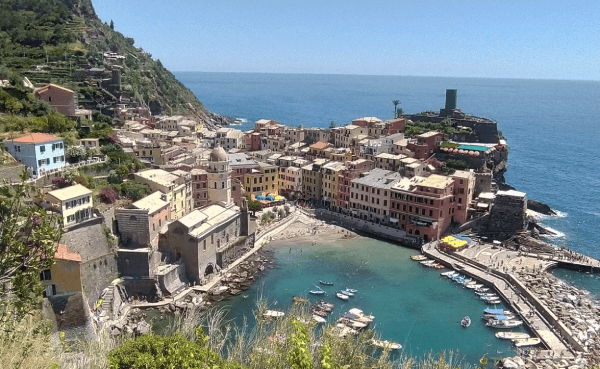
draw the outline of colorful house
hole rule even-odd
[[[62,138],[47,134],[41,133],[32,133],[16,139],[4,141],[6,150],[19,162],[25,165],[33,176],[36,177],[52,170],[61,168],[65,166],[65,150]]]

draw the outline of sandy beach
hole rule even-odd
[[[277,249],[295,247],[310,247],[325,243],[332,242],[342,239],[356,239],[359,235],[347,229],[336,225],[332,225],[316,219],[298,210],[299,215],[296,220],[285,228],[282,232],[272,237],[270,242],[262,248],[266,251],[269,251]]]

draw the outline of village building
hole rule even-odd
[[[192,185],[191,181],[184,177],[179,176],[161,169],[150,169],[140,172],[134,173],[134,179],[138,182],[147,184],[152,191],[159,191],[166,195],[167,200],[171,205],[171,215],[172,219],[178,219],[190,212],[193,207],[192,190]]]
[[[339,128],[335,131],[334,142],[335,147],[339,147],[348,148],[356,146],[356,140],[359,139],[359,135],[366,135],[362,137],[366,137],[368,129],[357,125],[347,125],[349,126],[337,127]]]
[[[302,195],[305,200],[320,200],[322,193],[322,176],[323,174],[321,170],[322,166],[329,160],[325,159],[316,159],[311,163],[301,168],[302,170]]]
[[[47,134],[41,133],[30,133],[30,134],[11,140],[5,140],[4,143],[7,152],[12,156],[20,163],[24,164],[32,176],[36,177],[65,166],[65,148],[62,138]]]
[[[208,174],[206,170],[200,169],[192,169],[190,173],[192,177],[192,196],[194,200],[194,208],[202,207],[209,204],[208,191]]]
[[[321,198],[325,207],[335,209],[336,207],[336,201],[338,197],[340,176],[341,172],[348,168],[341,162],[330,162],[322,166],[321,170],[322,170],[322,188]]]
[[[278,194],[279,174],[279,170],[277,166],[272,164],[262,162],[258,162],[259,168],[258,169],[253,169],[244,175],[244,181],[243,181],[246,194],[257,196],[263,195],[264,196],[271,194],[276,195]]]
[[[76,117],[77,101],[77,97],[74,91],[64,87],[53,84],[48,84],[40,88],[35,89],[34,93],[37,98],[48,103],[52,109],[68,117]]]
[[[234,149],[246,149],[246,144],[243,132],[239,130],[230,128],[221,128],[217,130],[215,140],[215,147],[218,146],[223,147],[227,151]]]
[[[386,153],[377,154],[373,159],[377,168],[393,171],[399,171],[402,163],[402,159],[408,158],[406,156],[401,154],[397,155]]]
[[[44,289],[43,296],[46,297],[77,294],[83,292],[80,266],[82,259],[80,255],[74,252],[70,252],[65,244],[59,244],[57,250],[54,255],[54,263],[50,269],[43,270],[40,275]]]
[[[232,201],[231,194],[231,172],[229,159],[228,155],[222,147],[216,147],[210,154],[209,161],[209,165],[207,169],[208,192],[209,204],[219,204],[222,206],[226,206],[230,205]]]
[[[369,172],[361,175],[351,181],[350,195],[351,213],[358,218],[377,223],[389,224],[390,215],[390,198],[391,188],[403,178],[399,173],[376,168]]]
[[[89,189],[79,184],[48,192],[44,200],[51,205],[52,209],[59,212],[62,218],[62,225],[67,228],[86,221],[94,217],[93,210],[92,190]]]
[[[336,205],[338,211],[345,213],[349,213],[351,205],[350,206],[351,181],[363,173],[368,172],[375,168],[373,161],[362,159],[358,159],[353,161],[345,163],[346,168],[340,171],[338,182],[338,195]]]
[[[410,140],[408,142],[407,148],[411,151],[415,153],[415,158],[420,159],[425,159],[429,158],[433,154],[435,150],[441,143],[443,139],[443,133],[435,131],[431,131],[416,136],[416,139]]]

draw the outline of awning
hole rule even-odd
[[[356,215],[357,214],[357,210],[352,210],[352,214]]]
[[[396,222],[400,221],[396,218],[390,217],[390,222],[398,223]]]

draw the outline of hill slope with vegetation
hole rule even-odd
[[[201,102],[163,66],[160,60],[154,60],[151,55],[134,45],[134,40],[114,30],[113,25],[102,22],[97,16],[90,0],[5,0],[0,3],[0,79],[20,80],[21,76],[26,77],[34,84],[54,83],[70,88],[77,93],[79,104],[93,110],[100,110],[109,116],[109,109],[121,98],[139,102],[141,106],[151,108],[153,113],[180,114],[196,117],[206,122],[212,120],[219,121],[219,117],[208,112]],[[120,69],[120,85],[118,93],[114,93],[102,80],[111,80],[113,69]],[[107,52],[116,57],[107,57]]]

